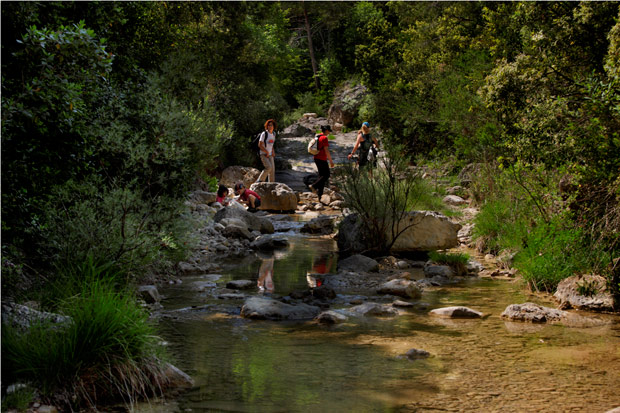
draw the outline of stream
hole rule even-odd
[[[395,318],[351,318],[343,324],[322,325],[311,322],[283,322],[247,320],[238,315],[243,299],[222,300],[208,293],[198,293],[187,286],[196,280],[207,279],[219,284],[235,279],[258,280],[265,261],[271,259],[273,290],[255,288],[244,293],[283,296],[292,291],[309,287],[308,273],[336,271],[337,247],[332,239],[288,232],[291,246],[274,254],[224,262],[219,274],[184,278],[183,283],[162,289],[165,311],[209,305],[203,312],[192,312],[190,316],[160,317],[158,327],[175,364],[194,378],[195,386],[163,404],[154,402],[138,407],[137,411],[218,412],[391,412],[424,411],[575,411],[604,412],[620,405],[620,321],[617,315],[589,315],[607,321],[604,326],[584,328],[505,322],[498,316],[509,304],[530,301],[554,307],[547,297],[528,293],[520,281],[468,278],[456,284],[425,289],[422,298]],[[448,320],[429,317],[429,309],[454,305],[468,306],[484,313],[485,318],[474,320]],[[427,350],[431,358],[412,360],[400,356],[412,348]],[[370,297],[370,301],[391,302],[391,298]]]

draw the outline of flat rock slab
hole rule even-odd
[[[236,290],[251,289],[255,287],[256,287],[256,282],[249,280],[232,280],[234,281],[230,281],[226,284],[226,288]]]
[[[463,306],[453,306],[451,307],[447,307],[435,309],[430,311],[430,315],[437,317],[444,318],[481,318],[484,314],[480,312]]]
[[[241,316],[245,318],[254,319],[283,320],[299,320],[312,319],[320,313],[319,307],[302,304],[292,305],[280,302],[272,299],[260,297],[250,297],[244,304],[241,310]]]

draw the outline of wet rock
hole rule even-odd
[[[244,294],[232,293],[225,293],[217,296],[218,299],[231,300],[244,299],[246,296]]]
[[[430,353],[424,350],[420,349],[415,349],[415,348],[407,351],[403,356],[410,360],[422,359],[430,357]]]
[[[148,304],[154,304],[160,302],[161,298],[156,286],[152,285],[144,285],[138,287],[137,291],[139,296]]]
[[[285,236],[269,234],[270,235],[262,235],[256,238],[250,245],[252,249],[264,251],[270,251],[275,249],[287,247],[289,245],[289,241]]]
[[[247,227],[234,224],[228,224],[223,231],[223,235],[229,238],[245,239],[249,240],[253,240],[252,234],[247,228]]]
[[[233,280],[228,282],[227,281],[226,288],[234,290],[236,290],[251,289],[256,287],[256,283],[255,281],[247,280]]]
[[[437,277],[443,277],[447,278],[452,277],[455,275],[453,268],[447,265],[439,265],[429,264],[424,267],[424,272],[426,277],[430,278]]]
[[[388,317],[393,317],[399,315],[398,310],[388,304],[381,304],[372,302],[368,302],[350,308],[349,311],[354,314],[359,316]]]
[[[469,260],[467,264],[467,273],[470,275],[476,275],[479,273],[484,270],[484,266],[479,262],[474,260]]]
[[[44,323],[48,323],[59,326],[64,326],[72,322],[70,317],[48,312],[38,311],[24,305],[8,302],[1,305],[2,309],[1,316],[3,324],[9,324],[25,330],[29,328],[34,324]]]
[[[266,298],[260,297],[249,297],[246,301],[241,310],[241,316],[245,318],[256,319],[285,320],[295,320],[312,319],[318,315],[320,311],[319,307],[302,304],[292,305]]]
[[[407,261],[401,260],[397,262],[396,263],[396,267],[400,269],[405,269],[410,267],[409,263]]]
[[[264,234],[270,234],[274,233],[274,228],[272,223],[267,219],[248,212],[244,209],[230,208],[223,208],[216,213],[213,219],[216,223],[228,218],[233,218],[240,219],[250,231],[259,231]]]
[[[320,323],[325,324],[336,324],[344,322],[349,318],[344,315],[334,311],[324,311],[317,316],[314,320]]]
[[[195,384],[194,380],[187,374],[175,366],[169,363],[165,363],[163,367],[163,374],[164,378],[163,382],[165,387],[170,388],[192,388]]]
[[[379,294],[388,294],[408,298],[417,298],[421,297],[422,290],[415,281],[413,281],[402,279],[396,279],[387,282],[381,285],[377,292]]]
[[[306,233],[318,234],[323,235],[331,234],[334,230],[334,218],[326,215],[322,215],[305,223],[303,227],[301,228],[301,232]]]
[[[259,182],[251,185],[250,189],[256,192],[261,197],[261,205],[258,209],[272,211],[295,211],[297,206],[297,196],[291,188],[285,184],[277,182]]]
[[[479,318],[483,316],[481,312],[462,306],[454,306],[450,307],[447,307],[435,309],[430,311],[430,315],[443,318]]]
[[[378,262],[371,258],[367,257],[363,255],[354,255],[338,262],[338,270],[346,270],[362,272],[369,272],[376,271],[380,268]]]
[[[216,287],[217,286],[214,282],[208,281],[196,281],[192,283],[192,288],[196,291],[202,292],[208,289],[211,289]]]
[[[559,283],[554,297],[559,304],[559,309],[566,309],[573,308],[581,310],[594,311],[613,311],[613,298],[607,289],[607,282],[605,278],[599,275],[589,275],[573,276],[563,280]],[[589,293],[589,295],[582,295],[579,291]]]
[[[520,321],[536,323],[541,323],[559,321],[566,315],[565,311],[544,307],[540,305],[532,303],[524,303],[522,304],[512,304],[508,306],[500,316],[503,318],[515,321]]]
[[[464,199],[459,196],[455,195],[448,195],[443,198],[442,202],[448,205],[458,206],[468,203]]]
[[[412,303],[399,300],[396,300],[391,304],[395,307],[405,308],[409,308],[414,307],[414,304]]]

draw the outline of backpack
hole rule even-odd
[[[262,135],[268,131],[264,130],[255,135],[255,136],[251,141],[251,147],[253,151],[254,151],[260,155],[261,153],[259,146],[259,142]],[[277,141],[277,132],[274,128],[274,134],[276,138],[276,143]]]
[[[313,155],[317,155],[319,153],[318,144],[320,135],[317,135],[309,141],[307,149],[309,153]]]

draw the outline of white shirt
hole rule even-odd
[[[274,133],[270,133],[266,130],[261,136],[259,140],[259,142],[263,142],[267,151],[270,157],[273,153],[273,148],[275,141],[275,135]],[[261,150],[261,155],[265,155],[264,154]],[[265,140],[265,136],[266,138],[266,143]]]

